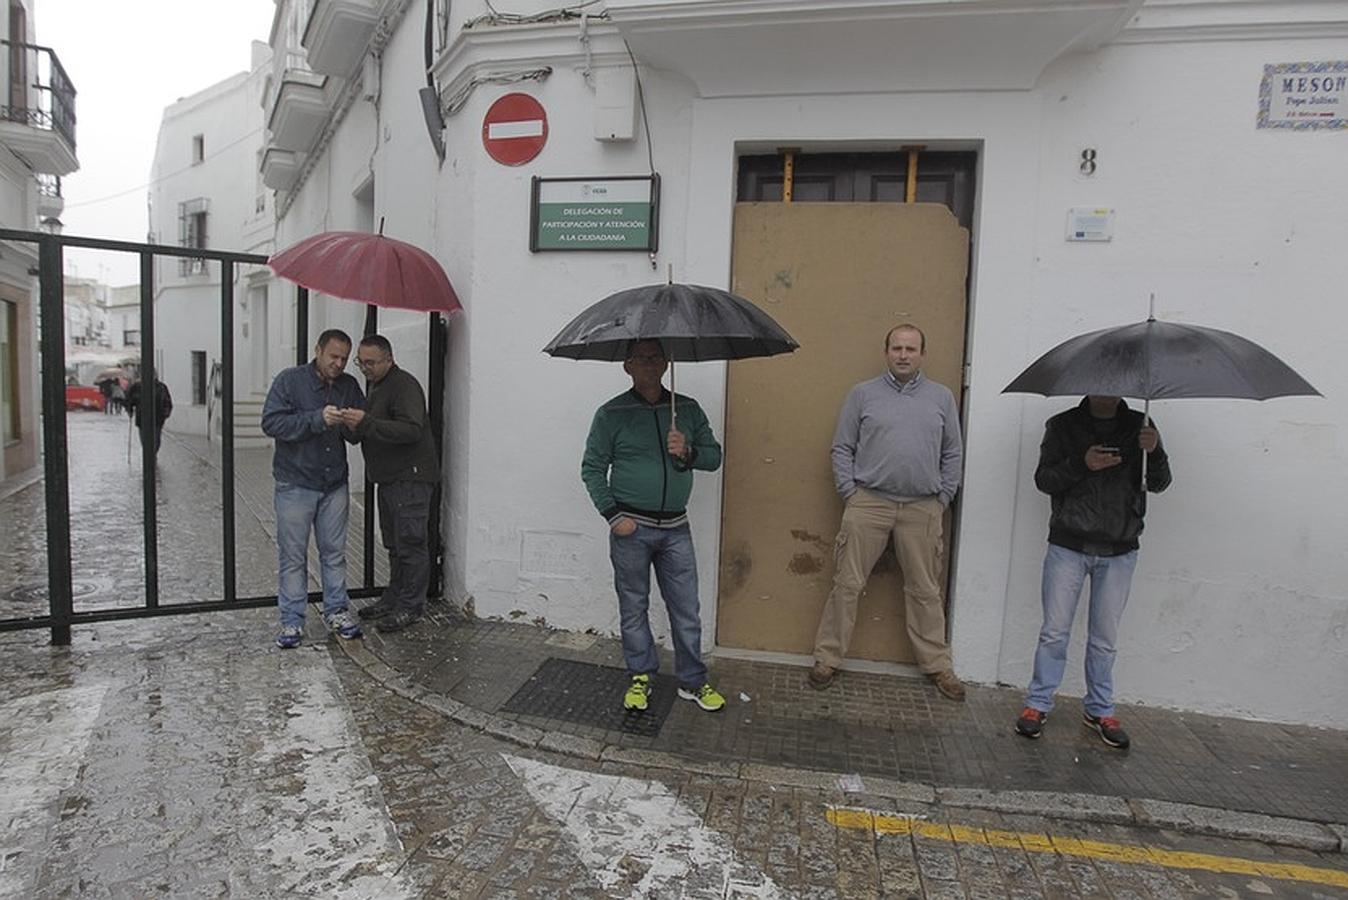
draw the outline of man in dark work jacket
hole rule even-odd
[[[1117,397],[1091,395],[1074,408],[1048,419],[1035,475],[1035,486],[1052,497],[1048,548],[1043,567],[1042,598],[1044,618],[1035,655],[1033,673],[1024,708],[1015,726],[1019,735],[1038,739],[1063,676],[1074,615],[1086,577],[1091,581],[1085,668],[1087,692],[1083,700],[1083,722],[1109,746],[1124,749],[1130,740],[1114,713],[1112,672],[1119,623],[1128,598],[1146,506],[1142,482],[1144,455],[1146,463],[1146,490],[1159,493],[1172,483],[1169,462],[1155,426]]]
[[[344,410],[344,420],[362,447],[368,479],[377,485],[378,510],[383,542],[389,553],[390,583],[379,601],[361,610],[362,619],[375,620],[379,632],[396,632],[416,622],[423,614],[430,571],[428,520],[433,491],[439,475],[434,438],[428,416],[424,392],[414,376],[396,365],[389,340],[378,334],[360,340],[355,363],[367,377],[367,408]]]

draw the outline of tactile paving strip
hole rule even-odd
[[[502,707],[501,711],[545,719],[550,719],[650,737],[657,736],[673,705],[677,689],[675,678],[656,674],[648,708],[643,712],[629,712],[623,709],[622,698],[629,681],[628,673],[623,669],[557,658],[548,658]]]

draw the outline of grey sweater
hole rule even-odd
[[[845,500],[860,487],[899,502],[934,497],[947,506],[960,486],[962,465],[962,446],[958,413],[950,390],[919,373],[902,386],[888,372],[851,388],[840,414],[831,452],[835,486]]]

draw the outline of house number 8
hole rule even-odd
[[[1095,173],[1097,166],[1095,149],[1088,148],[1081,151],[1081,155],[1080,172],[1084,175],[1089,176]]]

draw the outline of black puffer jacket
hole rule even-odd
[[[1047,421],[1035,478],[1036,487],[1052,497],[1049,543],[1080,552],[1103,556],[1121,555],[1137,548],[1146,506],[1145,494],[1140,490],[1142,454],[1137,441],[1144,417],[1121,401],[1113,418],[1100,420],[1091,415],[1087,398],[1077,407],[1054,416]],[[1171,473],[1165,449],[1159,444],[1147,459],[1147,489],[1158,494],[1171,484]],[[1084,464],[1087,448],[1096,445],[1117,446],[1124,461],[1119,465],[1093,472]]]

